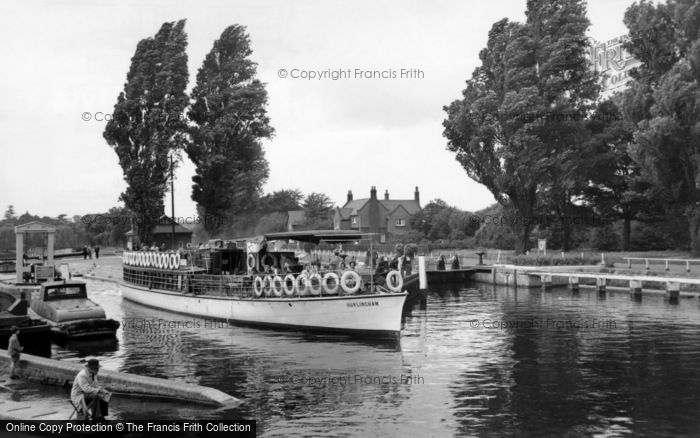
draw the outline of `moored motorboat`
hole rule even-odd
[[[47,355],[50,350],[50,332],[51,328],[46,322],[29,317],[27,311],[28,307],[26,299],[22,295],[19,299],[9,293],[0,292],[0,326],[0,349],[6,349],[11,335],[11,330],[12,326],[17,326],[20,330],[19,339],[26,351],[41,355]]]
[[[70,339],[74,340],[83,339],[114,338],[120,322],[107,318],[103,308],[88,298],[87,293],[86,283],[78,281],[58,281],[43,283],[39,291],[39,297],[31,301],[31,310],[40,318],[47,322],[51,327],[52,337],[57,340],[63,340]]]
[[[337,267],[301,266],[293,251],[268,251],[268,241],[275,239],[290,239],[312,242],[328,241],[339,242],[359,240],[363,236],[355,232],[324,231],[299,233],[274,233],[255,239],[242,239],[218,243],[212,248],[180,253],[171,253],[147,251],[130,251],[123,254],[123,273],[122,294],[125,299],[149,306],[180,313],[227,321],[234,324],[292,328],[306,330],[397,337],[401,328],[401,313],[407,294],[402,288],[403,279],[399,273],[391,274],[395,281],[381,284],[367,280],[354,269]]]

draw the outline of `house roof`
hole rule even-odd
[[[391,212],[401,205],[411,215],[418,213],[421,209],[419,202],[412,199],[406,200],[397,200],[389,199],[391,200],[378,199],[378,203]],[[350,209],[350,215],[356,215],[359,210],[363,208],[370,198],[364,198],[360,199],[356,199],[346,203],[340,210]]]
[[[351,213],[352,215],[353,209],[351,208],[342,208],[338,207],[337,210],[341,218],[341,219],[345,220],[350,219]]]
[[[157,224],[152,228],[151,233],[152,235],[159,234],[168,234],[172,233],[172,224],[175,223],[175,234],[186,234],[190,235],[193,234],[193,231],[165,215],[162,215],[159,219]],[[130,236],[134,234],[133,229],[127,232],[126,235]]]

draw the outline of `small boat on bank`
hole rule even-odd
[[[4,292],[0,292],[0,349],[6,349],[11,335],[11,326],[17,326],[20,330],[19,337],[20,343],[28,351],[36,354],[45,355],[50,351],[50,333],[51,327],[43,321],[31,318],[27,311],[28,307],[26,299],[22,296],[18,298],[11,294]]]
[[[31,309],[36,315],[50,325],[52,337],[56,340],[63,341],[69,339],[73,340],[84,339],[114,338],[119,325],[118,321],[107,319],[103,308],[87,297],[86,283],[78,281],[58,281],[42,283],[38,298],[31,301]]]
[[[389,272],[386,277],[392,279],[381,284],[353,269],[339,266],[302,266],[293,251],[269,251],[268,240],[292,240],[317,243],[322,241],[335,243],[358,241],[364,236],[360,233],[343,231],[311,231],[307,232],[273,233],[258,238],[221,241],[213,247],[183,253],[143,251],[131,251],[123,253],[123,273],[122,294],[125,299],[148,306],[185,314],[227,321],[234,324],[368,335],[375,337],[395,337],[400,333],[402,308],[408,294],[403,286],[406,282],[417,282],[417,278],[404,279],[398,271]]]

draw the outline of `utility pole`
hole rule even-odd
[[[171,199],[171,250],[175,251],[175,223],[174,208],[175,210],[174,201],[174,185],[173,158],[171,152],[170,157],[170,165]]]

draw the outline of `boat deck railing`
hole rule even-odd
[[[178,292],[186,294],[243,298],[273,298],[277,297],[292,298],[369,294],[378,294],[392,292],[385,287],[384,276],[370,275],[370,269],[352,270],[357,275],[352,278],[360,283],[341,284],[342,276],[350,270],[316,269],[295,274],[289,273],[264,273],[248,275],[235,275],[191,274],[174,271],[165,272],[124,269],[124,281],[152,289]],[[305,277],[304,281],[298,277]]]

